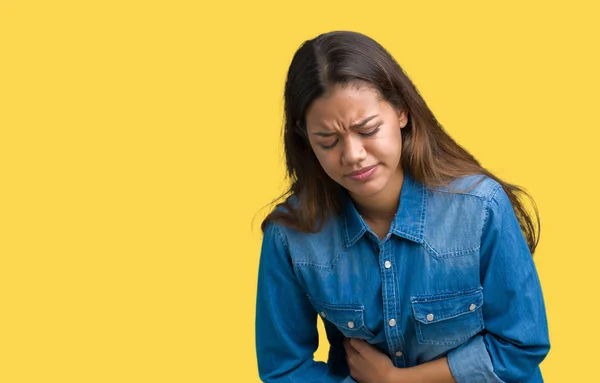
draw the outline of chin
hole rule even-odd
[[[367,183],[362,185],[348,185],[351,187],[345,187],[349,192],[357,196],[364,197],[371,197],[376,195],[382,191],[383,187],[377,183],[371,184]]]

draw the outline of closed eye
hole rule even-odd
[[[336,145],[339,140],[340,139],[336,139],[333,143],[329,145],[325,145],[321,144],[320,146],[325,149],[331,149]]]
[[[374,135],[380,130],[380,126],[378,126],[369,131],[361,133],[359,133],[360,135],[366,137]]]

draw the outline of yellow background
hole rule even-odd
[[[553,348],[542,366],[547,383],[595,380],[599,338],[596,322],[599,260],[596,242],[599,214],[597,198],[599,58],[598,7],[582,1],[528,2],[307,1],[291,2],[113,1],[0,1],[0,382],[258,382],[254,345],[254,305],[262,210],[284,187],[281,142],[283,80],[292,55],[302,41],[328,30],[349,29],[367,33],[387,47],[409,74],[442,124],[487,167],[509,181],[525,186],[536,198],[542,217],[542,235],[536,261],[545,292]],[[326,345],[315,356],[324,359]]]

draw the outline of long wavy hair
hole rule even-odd
[[[284,94],[284,146],[286,165],[286,175],[290,182],[290,188],[274,201],[284,200],[276,205],[283,208],[271,210],[260,226],[263,231],[268,222],[277,222],[304,232],[318,232],[328,215],[340,213],[339,193],[342,188],[325,173],[312,150],[306,132],[305,114],[312,102],[323,95],[334,86],[343,86],[361,83],[367,83],[377,89],[386,101],[397,108],[407,110],[409,119],[407,126],[401,130],[402,142],[401,166],[419,182],[430,187],[442,186],[459,177],[477,174],[485,175],[500,183],[510,200],[532,255],[539,241],[540,224],[538,210],[531,196],[521,187],[505,182],[487,170],[467,151],[452,139],[437,120],[412,82],[390,53],[370,37],[360,33],[348,31],[336,31],[322,34],[302,44],[293,57],[287,75]],[[533,212],[527,211],[523,197],[528,197],[533,207]]]

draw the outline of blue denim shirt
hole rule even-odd
[[[398,210],[386,237],[380,240],[369,228],[346,195],[343,202],[343,213],[327,220],[319,233],[307,234],[272,223],[266,226],[260,258],[256,307],[256,343],[259,374],[263,382],[352,382],[345,359],[343,337],[364,339],[386,353],[397,368],[411,367],[445,356],[457,383],[506,382],[543,382],[539,365],[550,349],[543,295],[534,263],[508,197],[498,183],[488,177],[472,176],[457,179],[447,187],[427,188],[405,173]],[[313,354],[318,346],[317,317],[321,315],[330,347],[327,363],[314,361]]]

